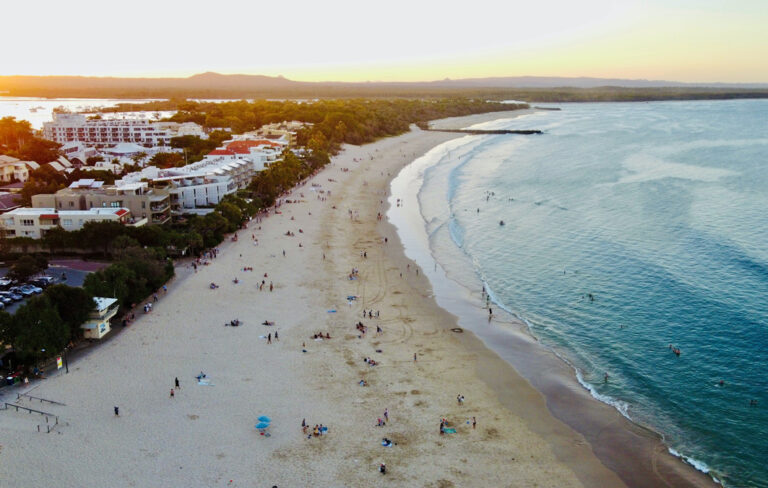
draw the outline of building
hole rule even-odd
[[[99,152],[94,148],[89,146],[83,142],[77,141],[64,143],[59,150],[61,153],[65,155],[67,162],[71,161],[71,164],[82,166],[86,164],[89,158],[98,156]],[[62,158],[59,158],[59,163],[61,163]]]
[[[208,135],[205,131],[202,126],[192,122],[179,123],[175,122],[155,122],[155,124],[158,128],[167,130],[175,134],[175,136],[186,136],[188,135],[200,137],[202,139],[208,139]]]
[[[126,224],[130,222],[130,211],[125,208],[98,208],[87,210],[69,210],[59,211],[54,208],[34,208],[24,207],[7,212],[0,216],[0,227],[6,237],[29,237],[33,239],[43,238],[48,230],[58,227],[70,231],[79,230],[88,222],[97,222],[112,221]]]
[[[111,319],[117,314],[119,307],[117,298],[94,297],[95,307],[88,319],[81,327],[84,331],[84,338],[89,339],[100,339],[111,330],[110,323]]]
[[[116,181],[117,186],[132,184],[138,181],[146,181],[151,188],[167,192],[170,196],[171,213],[175,218],[186,213],[207,213],[227,195],[233,193],[237,190],[237,185],[229,175],[212,172],[198,172],[182,171],[186,168],[161,169],[151,166],[145,168],[138,172],[130,173],[120,180]],[[201,207],[208,211],[195,211]]]
[[[272,163],[280,159],[283,150],[287,147],[287,143],[260,139],[258,140],[237,140],[226,143],[224,147],[218,148],[212,151],[205,156],[204,161],[212,161],[243,160],[251,163],[254,172],[260,171],[267,167]]]
[[[149,147],[166,146],[170,144],[171,138],[176,136],[176,132],[169,129],[164,129],[155,122],[142,119],[111,119],[89,118],[82,114],[53,113],[53,121],[43,123],[43,136],[47,139],[63,144],[78,141],[98,148],[109,147],[121,143],[134,143]]]
[[[0,193],[0,214],[8,212],[21,207],[19,195],[12,193]]]
[[[162,224],[170,221],[171,215],[170,208],[170,196],[168,192],[162,189],[150,188],[148,182],[136,182],[119,186],[115,185],[104,186],[103,182],[92,179],[82,179],[72,183],[68,188],[60,190],[54,194],[41,194],[32,196],[32,207],[51,207],[60,211],[65,210],[86,210],[102,208],[126,208],[130,211],[134,223],[138,224],[145,218],[149,224]]]
[[[246,138],[264,138],[272,140],[283,138],[290,147],[295,147],[297,143],[297,132],[304,127],[314,125],[306,122],[292,121],[284,121],[277,123],[267,124],[256,130],[242,134]]]
[[[17,158],[5,155],[0,155],[0,181],[9,183],[12,182],[26,182],[29,178],[29,172],[40,167],[38,163],[31,161],[22,161]]]
[[[73,170],[73,165],[66,157],[61,156],[55,161],[51,162],[47,164],[47,167],[59,173],[66,172]]]

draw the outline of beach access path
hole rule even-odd
[[[404,165],[457,134],[415,130],[365,146],[349,146],[318,174],[283,198],[287,202],[238,231],[238,240],[222,243],[217,257],[168,287],[148,314],[137,305],[136,320],[124,333],[69,365],[70,371],[36,383],[33,395],[66,404],[47,407],[60,419],[52,434],[36,432],[21,413],[0,410],[0,486],[223,486],[380,486],[385,478],[388,485],[436,487],[465,486],[624,486],[616,475],[598,461],[582,437],[548,414],[543,397],[507,366],[503,386],[515,392],[516,409],[533,412],[550,428],[544,434],[531,431],[523,417],[501,404],[497,393],[479,378],[477,369],[502,364],[494,354],[479,346],[466,348],[473,335],[450,332],[456,320],[435,304],[427,281],[405,257],[391,226],[376,216],[385,213],[389,181]],[[457,128],[503,116],[486,113],[450,122]],[[303,418],[311,429],[319,423],[329,427],[326,435],[306,437],[301,428]],[[267,437],[253,428],[262,414],[272,418]],[[362,318],[363,309],[379,311],[379,318]],[[455,433],[440,435],[441,418]],[[368,328],[364,336],[354,325],[360,320]],[[387,408],[387,425],[376,426]],[[390,448],[380,445],[384,436],[394,442]],[[224,326],[235,318],[242,322],[238,327]],[[207,375],[202,385],[195,379],[202,371]],[[377,470],[382,462],[388,467],[385,476]],[[168,395],[177,377],[181,387]],[[315,340],[320,331],[331,339]]]

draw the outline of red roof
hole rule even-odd
[[[234,152],[229,150],[216,149],[208,153],[209,156],[213,156],[228,155],[232,156],[236,154]]]
[[[271,141],[264,139],[259,140],[252,140],[234,141],[230,143],[225,147],[231,151],[233,151],[238,154],[248,154],[250,153],[249,149],[252,147],[264,146],[265,145],[278,148],[283,146],[281,144]]]
[[[42,219],[59,219],[59,215],[57,214],[41,214],[40,217]]]
[[[120,209],[116,211],[115,214],[121,217],[129,212],[125,209]]]

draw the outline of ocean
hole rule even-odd
[[[672,453],[727,486],[768,487],[768,185],[768,100],[561,104],[561,111],[542,111],[472,127],[488,129],[542,129],[545,134],[530,136],[507,135],[465,136],[440,145],[410,165],[393,181],[390,215],[406,248],[406,254],[420,264],[432,281],[439,304],[452,301],[444,296],[459,287],[477,299],[483,285],[491,297],[489,306],[520,318],[537,341],[573,366],[577,379],[596,399],[612,405],[625,416],[660,433]]]

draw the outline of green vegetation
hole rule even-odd
[[[83,285],[84,290],[93,296],[113,297],[118,299],[121,308],[126,309],[143,300],[155,292],[174,275],[173,263],[169,258],[165,258],[164,253],[152,248],[144,249],[134,240],[124,236],[114,240],[113,250],[116,260],[105,269],[89,274],[86,278]]]
[[[13,346],[17,362],[28,363],[51,358],[61,352],[68,343],[82,337],[81,325],[85,322],[94,305],[91,294],[87,290],[60,285],[54,285],[45,290],[44,294],[31,298],[12,315],[0,310],[0,342]]]
[[[48,268],[48,262],[44,257],[38,256],[24,255],[19,258],[11,267],[7,274],[7,278],[21,282],[25,282],[31,277],[43,271]]]
[[[54,142],[36,137],[28,121],[18,121],[13,117],[5,117],[0,120],[0,154],[5,154],[19,159],[25,161],[32,161],[43,164],[56,160],[58,157],[58,149],[60,145]]]

